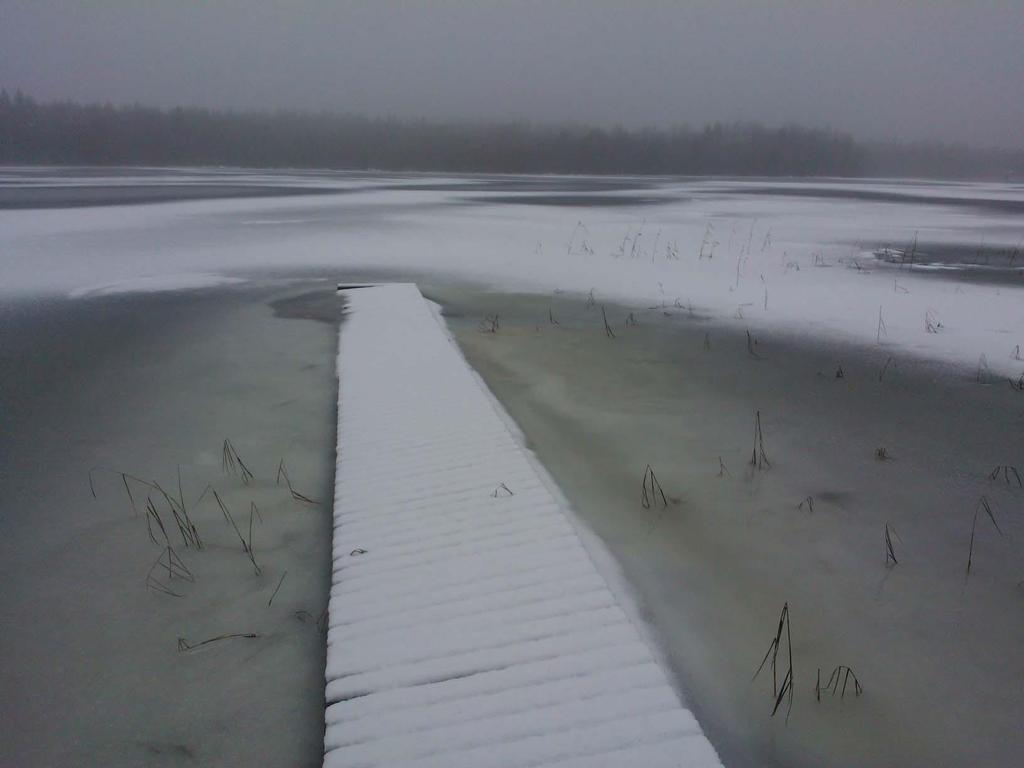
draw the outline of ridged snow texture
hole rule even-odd
[[[333,569],[327,655],[325,766],[423,766],[481,768],[515,766],[720,766],[717,756],[594,565],[563,510],[415,286],[393,285],[347,291],[348,310],[340,338],[338,457],[334,514]]]

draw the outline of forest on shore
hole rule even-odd
[[[1015,179],[1024,178],[1024,150],[970,148],[960,145],[894,142],[860,142],[843,132],[796,126],[768,127],[753,123],[711,124],[697,130],[686,126],[663,129],[609,129],[578,125],[541,125],[523,122],[437,121],[363,117],[344,114],[279,111],[248,112],[38,101],[24,94],[0,92],[0,164],[216,166],[443,172],[784,176],[905,176],[910,177]]]

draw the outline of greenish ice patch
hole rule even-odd
[[[0,337],[0,398],[4,415],[0,438],[0,613],[4,625],[0,635],[0,764],[7,766],[100,765],[104,766],[173,765],[319,766],[322,762],[324,645],[323,620],[329,585],[336,407],[337,317],[318,323],[338,301],[330,285],[296,284],[4,305]],[[179,529],[171,502],[151,484],[155,482],[185,508],[202,547]],[[294,489],[319,503],[297,501],[277,474],[282,458]],[[231,459],[224,468],[226,438]],[[128,473],[129,497],[120,473]]]
[[[599,536],[619,564],[685,696],[728,766],[1014,765],[1024,749],[1024,566],[1019,543],[1024,535],[1024,493],[1011,468],[1024,471],[1024,395],[1002,378],[911,358],[883,345],[857,346],[827,338],[752,335],[724,328],[675,303],[627,307],[603,302],[600,297],[509,295],[472,288],[434,285],[425,293],[442,305],[458,345],[519,426],[586,526]],[[785,698],[776,715],[770,663],[756,676],[787,605],[792,646],[792,709]],[[790,668],[785,633],[777,660],[777,688]],[[825,688],[837,667],[846,691]],[[653,470],[666,502],[651,487],[648,466]]]

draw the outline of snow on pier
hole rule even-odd
[[[718,757],[590,558],[570,520],[502,412],[470,368],[415,285],[402,284],[346,290],[348,309],[340,337],[338,455],[334,516],[333,573],[327,642],[325,767],[404,766],[458,768],[529,766],[719,766]]]

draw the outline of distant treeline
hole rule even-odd
[[[83,105],[65,102],[41,103],[23,95],[0,92],[0,163],[148,165],[188,165],[410,171],[525,173],[625,174],[820,175],[1006,176],[1009,171],[1023,169],[1022,153],[982,153],[959,148],[859,144],[846,134],[793,126],[769,128],[754,124],[710,125],[702,129],[635,130],[540,126],[525,123],[443,122],[367,118],[331,113],[213,111],[193,108],[159,109],[140,106]]]

